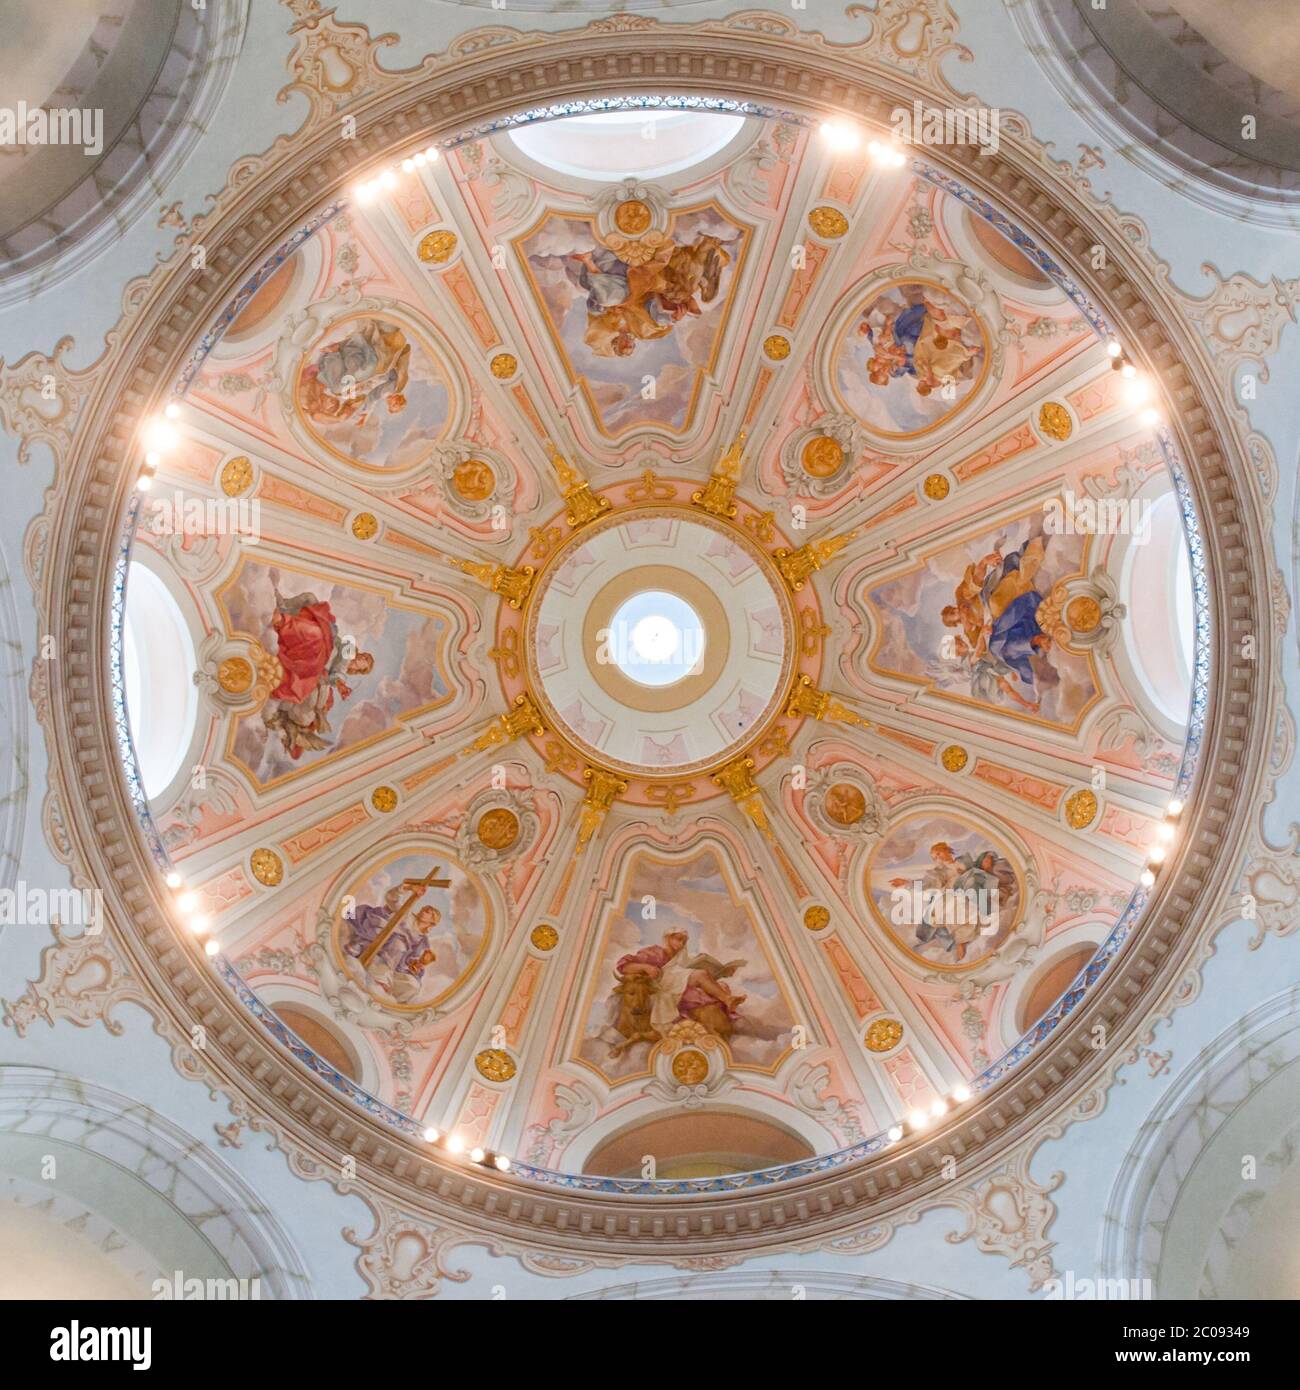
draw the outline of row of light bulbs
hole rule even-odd
[[[163,461],[164,455],[179,442],[180,434],[174,423],[181,413],[180,405],[174,401],[165,406],[162,416],[149,420],[142,429],[141,438],[145,450],[143,464],[134,484],[139,491],[148,491],[152,486],[157,470]]]
[[[511,1168],[511,1160],[507,1155],[475,1146],[466,1151],[465,1140],[455,1132],[445,1134],[432,1126],[423,1130],[423,1138],[427,1143],[438,1145],[452,1155],[464,1154],[472,1162],[504,1172]],[[211,921],[207,914],[199,910],[199,898],[197,893],[186,885],[182,875],[174,869],[166,873],[165,882],[175,894],[175,903],[183,918],[186,927],[197,936],[207,936],[211,929]],[[221,947],[215,937],[209,937],[204,944],[204,951],[209,957],[218,955]]]
[[[429,1127],[423,1130],[423,1138],[427,1143],[438,1145],[450,1154],[458,1156],[463,1154],[472,1162],[504,1172],[509,1171],[512,1162],[507,1155],[475,1146],[466,1151],[464,1139],[454,1131],[446,1134],[434,1127]]]
[[[862,134],[855,125],[840,121],[826,121],[820,127],[821,137],[828,147],[837,153],[849,153],[859,148],[862,142]],[[867,145],[867,153],[877,165],[884,168],[895,168],[903,166],[906,161],[906,154],[894,143],[872,140]]]
[[[198,894],[187,886],[181,874],[172,869],[165,876],[166,885],[175,893],[175,903],[188,930],[200,937],[207,936],[212,926],[210,917],[199,909],[200,903]],[[220,952],[220,946],[215,937],[210,937],[204,944],[204,952],[212,958]]]
[[[1176,824],[1183,810],[1184,803],[1178,798],[1174,798],[1167,805],[1164,819],[1156,831],[1156,843],[1147,850],[1146,865],[1140,877],[1141,885],[1148,888],[1154,885],[1157,873],[1165,861],[1176,835]]]
[[[963,1083],[954,1088],[947,1099],[936,1099],[927,1109],[918,1108],[911,1111],[907,1118],[906,1127],[901,1123],[897,1123],[888,1130],[887,1137],[891,1145],[902,1141],[908,1127],[914,1133],[920,1133],[947,1114],[955,1107],[969,1101],[972,1096],[971,1088]]]
[[[397,170],[409,174],[426,165],[437,161],[440,156],[437,146],[432,145],[406,158],[353,187],[353,193],[358,203],[367,204],[372,202],[383,192],[392,190],[397,184]]]

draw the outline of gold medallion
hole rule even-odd
[[[647,204],[638,199],[628,199],[618,204],[615,210],[613,220],[619,231],[628,236],[639,236],[651,226],[652,214]]]
[[[827,817],[834,822],[846,827],[857,823],[864,816],[866,809],[866,802],[863,792],[851,783],[841,782],[831,786],[827,792],[823,804],[823,808]]]
[[[478,820],[476,830],[478,838],[486,847],[496,850],[504,850],[514,844],[521,832],[518,817],[507,808],[498,807],[487,811]]]
[[[1072,794],[1065,803],[1066,822],[1073,828],[1078,829],[1085,828],[1093,822],[1097,815],[1099,803],[1094,791],[1083,789]]]
[[[496,486],[495,474],[489,464],[480,459],[469,459],[457,464],[452,473],[452,484],[458,494],[467,501],[482,501],[492,496]]]
[[[821,206],[812,210],[808,215],[809,224],[817,235],[826,239],[837,239],[845,234],[849,227],[849,221],[843,212],[828,206]]]
[[[251,485],[253,478],[253,469],[248,456],[237,456],[224,463],[220,476],[220,484],[224,493],[232,497],[240,495]]]
[[[508,1052],[499,1048],[490,1048],[479,1052],[475,1058],[476,1068],[483,1077],[494,1082],[506,1082],[513,1078],[516,1073],[516,1063]]]
[[[844,450],[838,442],[829,436],[819,435],[807,440],[802,451],[802,466],[808,475],[815,478],[829,478],[839,471],[845,461]]]
[[[277,853],[267,848],[260,848],[253,851],[250,857],[250,869],[255,879],[265,886],[277,886],[283,878],[283,861]]]
[[[708,1061],[704,1054],[692,1047],[674,1054],[671,1065],[672,1074],[679,1083],[686,1086],[700,1085],[708,1075]]]
[[[438,230],[428,234],[419,242],[418,255],[420,260],[427,263],[442,264],[448,261],[456,249],[457,241],[456,233],[446,230]]]
[[[254,676],[253,668],[250,662],[240,656],[224,659],[219,665],[217,679],[221,689],[230,694],[243,694],[251,688]]]
[[[868,1028],[864,1038],[865,1046],[872,1052],[880,1053],[891,1051],[903,1038],[903,1026],[900,1021],[890,1018],[876,1019]]]

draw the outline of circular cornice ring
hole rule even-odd
[[[132,482],[127,451],[143,406],[161,400],[182,367],[196,313],[228,301],[259,261],[292,232],[305,209],[326,204],[365,161],[393,157],[413,141],[545,101],[623,90],[725,95],[886,124],[891,107],[927,93],[917,80],[774,20],[767,31],[714,24],[653,25],[654,81],[646,80],[646,25],[621,15],[587,28],[467,49],[355,104],[357,139],[342,145],[335,121],[246,165],[205,226],[206,269],[169,269],[131,287],[125,321],[111,337],[111,357],[84,403],[48,519],[41,579],[44,630],[54,635],[65,675],[49,691],[45,724],[54,785],[76,878],[103,886],[119,950],[148,993],[164,1030],[179,1038],[200,1018],[207,1027],[209,1075],[273,1131],[300,1171],[332,1176],[350,1154],[365,1190],[422,1220],[496,1247],[608,1261],[746,1255],[840,1241],[944,1197],[946,1156],[972,1175],[1006,1159],[1029,1134],[1055,1131],[1095,1106],[1124,1046],[1200,964],[1218,897],[1230,883],[1248,835],[1251,806],[1267,779],[1275,700],[1267,602],[1270,570],[1258,501],[1245,481],[1250,472],[1206,358],[1159,274],[1141,260],[1116,215],[1061,179],[1048,179],[1031,143],[1006,133],[996,156],[958,145],[943,151],[956,177],[1016,211],[1021,227],[1077,271],[1078,284],[1119,323],[1160,381],[1206,528],[1214,655],[1201,770],[1177,850],[1152,896],[1144,922],[1080,1006],[1061,1022],[1054,1045],[1038,1050],[984,1097],[924,1134],[864,1160],[779,1185],[701,1196],[614,1197],[523,1182],[433,1153],[323,1087],[292,1060],[213,974],[195,942],[179,942],[117,763],[108,662],[109,608],[121,516]],[[1255,662],[1238,660],[1239,638],[1249,631],[1260,638]],[[1106,269],[1088,271],[1090,247],[1106,242]],[[1099,1022],[1112,1040],[1103,1052],[1088,1041]]]

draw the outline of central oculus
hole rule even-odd
[[[606,656],[631,680],[650,687],[666,687],[701,669],[706,640],[705,630],[695,609],[677,594],[661,590],[645,590],[626,600],[616,611],[606,638]]]
[[[576,532],[551,556],[528,601],[524,645],[529,684],[546,724],[588,760],[619,772],[668,777],[717,768],[749,746],[780,711],[793,677],[796,649],[794,615],[788,591],[765,551],[739,530],[689,508],[666,506],[618,511]]]

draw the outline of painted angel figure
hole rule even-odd
[[[286,751],[296,761],[304,751],[328,748],[328,715],[337,697],[347,700],[353,689],[343,677],[369,674],[375,665],[372,653],[357,651],[355,641],[341,636],[330,605],[308,592],[286,599],[276,591],[276,606],[270,622],[276,637],[281,679],[269,695],[262,715],[263,723],[280,735]]]

